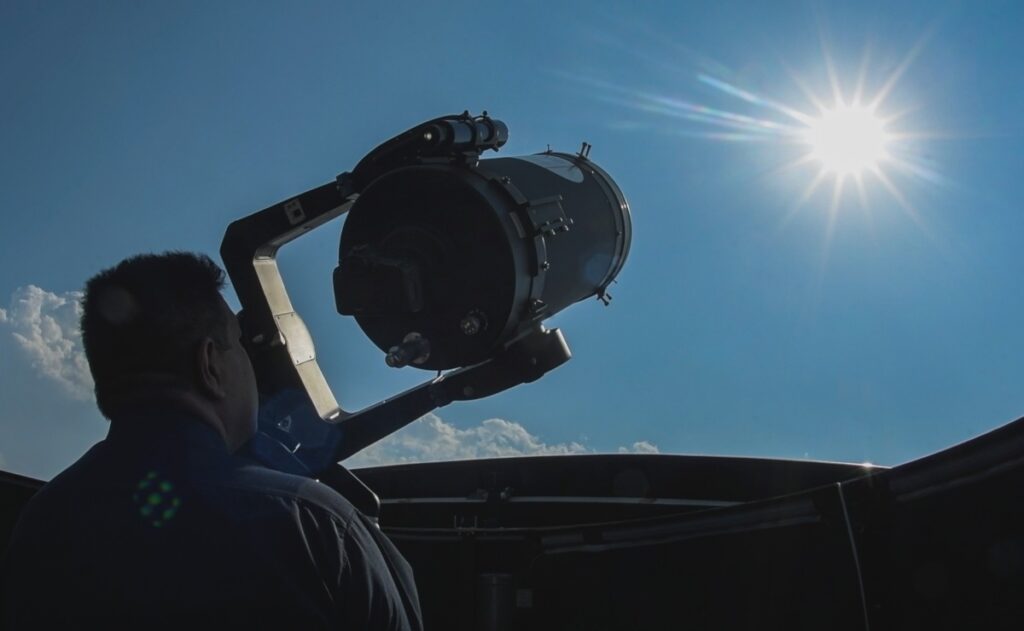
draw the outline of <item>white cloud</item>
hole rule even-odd
[[[93,383],[83,351],[78,323],[81,311],[80,302],[81,292],[53,293],[32,285],[15,290],[8,309],[0,309],[0,323],[10,328],[18,347],[24,354],[38,373],[58,383],[69,394],[78,399],[87,400],[92,397]]]
[[[408,426],[362,451],[345,462],[346,466],[355,467],[430,461],[518,456],[582,454],[595,452],[579,442],[548,444],[516,422],[494,418],[463,430],[433,414],[428,414]],[[648,442],[639,440],[631,448],[619,447],[618,453],[658,453],[658,447]]]
[[[546,455],[586,453],[590,450],[578,442],[547,444],[518,423],[501,419],[488,419],[478,425],[465,429],[460,429],[433,414],[428,414],[408,426],[362,451],[346,461],[346,465],[355,467],[414,462],[530,455]]]
[[[620,446],[617,453],[657,454],[661,452],[657,446],[647,441],[639,441],[634,443],[631,447]]]
[[[363,466],[430,461],[518,456],[595,453],[593,449],[580,442],[547,443],[517,422],[494,418],[464,429],[444,421],[436,415],[428,414],[401,430],[355,455],[345,463],[351,466]],[[93,383],[83,351],[78,323],[80,315],[80,292],[53,293],[30,284],[15,291],[7,309],[0,309],[0,325],[10,329],[10,338],[39,374],[55,382],[76,399],[86,401],[92,398]],[[658,447],[646,441],[637,441],[630,447],[618,447],[618,453],[659,453]]]

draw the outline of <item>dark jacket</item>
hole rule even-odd
[[[194,627],[329,629],[421,629],[419,606],[409,566],[377,527],[339,494],[315,480],[271,470],[228,452],[220,436],[209,426],[179,413],[150,410],[113,421],[109,435],[43,488],[26,508],[13,535],[5,565],[3,618],[10,628],[120,627],[148,629]]]

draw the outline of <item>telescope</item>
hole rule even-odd
[[[485,113],[475,117],[466,112],[424,122],[381,144],[334,180],[231,223],[225,234],[220,253],[242,307],[239,318],[261,396],[260,430],[286,445],[312,473],[322,471],[437,408],[458,400],[478,399],[536,379],[572,358],[562,332],[543,326],[546,319],[573,304],[594,297],[608,304],[608,289],[627,260],[631,239],[629,204],[612,178],[591,160],[587,142],[576,154],[549,151],[527,156],[481,159],[483,152],[499,150],[508,140],[508,126]],[[290,300],[275,258],[280,247],[347,213],[340,238],[339,261],[331,279],[338,314],[354,317],[360,328],[381,351],[387,365],[435,372],[425,383],[362,410],[349,411],[340,406],[317,363],[313,339]]]

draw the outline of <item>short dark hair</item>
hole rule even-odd
[[[126,259],[112,268],[101,271],[87,282],[82,300],[81,330],[85,353],[94,379],[97,403],[101,412],[109,418],[112,406],[130,387],[132,374],[157,373],[176,376],[190,385],[193,375],[192,358],[196,344],[208,336],[222,347],[228,347],[227,317],[221,305],[220,291],[224,285],[224,273],[208,256],[185,252],[166,252],[162,254],[142,254]]]

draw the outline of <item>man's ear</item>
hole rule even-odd
[[[226,374],[221,355],[214,341],[206,336],[197,346],[195,358],[197,373],[197,385],[202,393],[214,399],[222,399],[226,397],[225,380]]]

